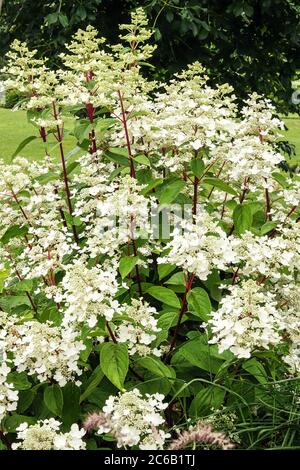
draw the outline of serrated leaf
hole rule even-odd
[[[237,192],[226,183],[218,178],[214,177],[208,177],[203,179],[203,183],[210,185],[230,194],[237,196]]]
[[[134,159],[134,161],[140,164],[142,164],[146,166],[149,166],[150,168],[151,165],[148,157],[144,155],[137,155]]]
[[[164,284],[175,285],[184,285],[186,284],[184,274],[183,272],[178,272],[171,276],[168,280],[164,282]]]
[[[268,233],[274,229],[278,224],[278,222],[274,221],[268,221],[261,227],[260,231],[262,236]]]
[[[225,397],[226,391],[220,387],[211,385],[201,390],[200,391],[193,400],[190,407],[189,412],[189,416],[194,417],[207,416],[212,410],[212,409],[216,410],[220,409],[220,408],[223,403]]]
[[[85,139],[88,139],[89,135],[89,134],[93,128],[92,124],[87,120],[78,120],[80,121],[76,121],[74,129],[74,135],[79,143],[81,144]]]
[[[176,265],[164,263],[160,264],[159,264],[157,269],[158,269],[159,280],[161,280],[166,277],[172,272],[176,269]]]
[[[233,213],[233,220],[235,228],[236,233],[240,235],[251,228],[253,220],[253,217],[251,209],[248,205],[239,204],[234,210]]]
[[[198,158],[191,160],[191,169],[194,175],[199,178],[201,177],[204,171],[205,167],[203,160],[199,158]]]
[[[129,160],[128,153],[127,151],[127,156],[124,156],[124,152],[122,152],[120,151],[125,149],[108,149],[104,154],[108,159],[114,162],[123,166],[128,167],[130,166],[130,162]],[[121,152],[119,153],[115,152],[117,151]]]
[[[165,304],[176,308],[180,308],[181,305],[179,300],[175,293],[170,289],[164,287],[158,286],[154,286],[149,288],[147,292],[147,293],[156,299]]]
[[[21,415],[15,413],[10,416],[7,416],[3,419],[2,424],[3,429],[5,432],[12,433],[16,432],[17,428],[23,423],[27,423],[30,425],[35,424],[37,420],[36,418],[27,416]]]
[[[262,364],[255,358],[252,358],[243,363],[242,368],[248,372],[248,373],[256,378],[258,382],[263,384],[268,382],[268,377],[266,372]]]
[[[196,287],[190,291],[187,296],[188,300],[188,306],[189,310],[199,316],[203,321],[207,321],[209,319],[209,315],[212,309],[210,299],[207,293],[204,289],[199,287]]]
[[[144,357],[139,359],[135,361],[136,364],[141,367],[146,369],[155,375],[160,377],[171,378],[175,378],[176,376],[174,369],[166,365],[159,359],[148,356],[149,357]]]
[[[59,416],[60,417],[62,416],[63,404],[63,394],[61,389],[59,385],[57,384],[52,384],[54,385],[47,386],[44,391],[44,402],[46,406],[55,416]]]
[[[169,334],[169,329],[176,326],[178,319],[178,312],[172,311],[174,312],[166,312],[161,315],[158,319],[157,326],[161,331],[158,332],[156,337],[155,344],[157,346],[159,345],[168,338]],[[184,323],[188,318],[185,314],[182,318],[181,324],[182,323]]]
[[[183,181],[181,180],[177,180],[170,183],[168,182],[161,188],[159,193],[157,197],[158,197],[160,205],[161,204],[169,204],[175,200],[178,195],[182,190],[185,186],[187,184]]]
[[[101,368],[106,377],[119,389],[122,390],[124,387],[124,382],[128,371],[129,365],[128,350],[126,344],[104,343],[101,349],[100,356],[100,362]]]
[[[26,226],[21,227],[17,225],[12,225],[14,226],[9,227],[4,234],[1,239],[1,243],[4,245],[7,244],[10,240],[14,238],[18,238],[22,237],[28,233],[28,227]]]
[[[121,275],[122,279],[124,279],[133,269],[136,265],[139,259],[137,256],[125,256],[127,257],[122,257],[119,264],[119,271]]]
[[[98,365],[94,370],[85,385],[85,388],[83,392],[80,397],[80,403],[90,396],[89,395],[97,388],[97,387],[102,380],[104,376],[104,374],[102,370],[100,365]]]
[[[10,372],[7,377],[7,382],[13,384],[15,389],[18,390],[27,390],[31,388],[32,386],[31,382],[29,381],[27,376],[25,372],[17,373],[19,372]]]

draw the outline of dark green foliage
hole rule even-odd
[[[0,29],[0,46],[2,54],[6,51],[12,40],[16,38],[27,41],[31,47],[36,47],[42,54],[50,56],[53,64],[58,62],[58,51],[63,50],[65,44],[76,30],[91,24],[97,27],[101,34],[116,43],[118,34],[118,23],[127,22],[130,10],[140,6],[145,8],[150,19],[150,23],[155,29],[155,40],[160,44],[154,61],[157,68],[154,74],[161,79],[167,79],[174,72],[195,60],[199,61],[208,68],[208,73],[214,83],[222,83],[227,82],[234,86],[237,96],[243,100],[249,92],[256,91],[273,99],[282,112],[295,111],[300,107],[291,103],[292,87],[291,81],[300,65],[300,6],[298,0],[204,0],[200,2],[196,0],[154,0],[147,2],[139,0],[95,0],[81,1],[62,0],[58,2],[22,0],[4,0]]]

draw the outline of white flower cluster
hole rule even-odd
[[[110,396],[107,400],[103,408],[102,425],[98,427],[98,434],[104,434],[109,433],[116,439],[118,447],[128,447],[138,446],[139,449],[146,450],[151,450],[162,449],[166,438],[170,436],[159,427],[164,424],[165,420],[162,416],[162,411],[166,409],[167,404],[163,402],[164,396],[158,393],[151,395],[147,393],[144,399],[142,395],[137,388],[116,396]]]
[[[7,361],[6,353],[1,348],[0,353],[0,362],[1,360],[0,367],[0,426],[2,420],[6,415],[8,413],[17,409],[18,399],[18,391],[14,389],[13,384],[7,382],[7,376],[11,370],[8,366],[6,361]]]
[[[85,450],[86,444],[83,440],[85,433],[85,429],[79,429],[78,424],[72,424],[69,432],[65,433],[60,432],[61,423],[53,418],[40,421],[33,425],[29,425],[25,422],[20,425],[17,429],[17,438],[20,442],[12,443],[12,450]]]
[[[276,297],[252,280],[244,281],[239,285],[229,286],[230,294],[226,296],[221,300],[219,309],[212,314],[212,319],[208,321],[211,326],[213,337],[210,341],[210,343],[219,345],[220,353],[228,349],[236,356],[242,358],[249,358],[253,350],[262,348],[267,350],[270,345],[276,345],[280,343],[281,337],[279,331],[283,329],[284,325],[280,313],[277,308]]]
[[[26,371],[30,375],[35,375],[41,383],[50,379],[57,381],[60,386],[63,386],[69,381],[75,380],[76,376],[81,374],[82,372],[77,365],[80,353],[85,347],[83,343],[78,339],[78,332],[71,329],[52,326],[50,322],[45,323],[41,323],[37,321],[27,321],[21,324],[17,317],[10,317],[5,328],[5,350],[14,356],[11,361],[18,372]]]
[[[224,155],[223,157],[225,162],[224,175],[228,176],[230,183],[234,182],[238,185],[254,191],[258,188],[272,188],[272,182],[268,181],[272,179],[272,173],[277,169],[277,165],[285,159],[282,155],[274,151],[268,143],[261,143],[257,136],[247,136],[242,138],[234,140],[233,144],[224,148]],[[215,153],[222,152],[222,147]],[[248,183],[245,183],[245,178],[247,179]]]
[[[66,306],[64,313],[63,322],[64,326],[74,326],[77,324],[87,323],[89,327],[94,327],[100,317],[104,317],[108,321],[112,319],[115,311],[118,307],[118,303],[114,298],[119,286],[117,278],[118,274],[116,264],[108,261],[100,267],[96,266],[89,268],[88,267],[84,258],[78,258],[73,264],[65,266],[66,273],[62,281],[60,288],[55,290],[55,300],[58,302],[64,301]]]
[[[82,252],[94,258],[100,255],[107,254],[112,257],[118,255],[122,246],[132,239],[143,238],[148,238],[151,231],[149,216],[150,209],[158,206],[153,197],[148,198],[142,195],[141,191],[144,186],[139,184],[135,179],[127,175],[116,178],[113,183],[107,183],[107,172],[111,166],[95,161],[95,156],[87,156],[81,161],[83,181],[86,185],[78,192],[73,213],[86,223],[84,234],[87,240]],[[82,183],[80,173],[76,178]]]
[[[299,270],[300,266],[300,249],[299,245],[300,239],[300,233],[299,224],[294,223],[291,227],[287,228],[277,227],[279,234],[275,237],[261,236],[257,236],[248,230],[239,238],[232,239],[232,246],[242,264],[240,269],[243,274],[247,276],[260,274],[274,280],[280,279],[284,271],[293,274],[295,270]]]
[[[141,356],[146,356],[152,354],[159,356],[161,355],[161,351],[156,348],[151,346],[151,344],[156,338],[158,332],[162,330],[157,327],[157,320],[154,318],[157,313],[156,308],[149,306],[148,302],[143,302],[142,299],[133,299],[131,305],[122,304],[118,311],[118,316],[120,323],[115,331],[115,335],[118,342],[125,343],[128,345],[129,354],[132,355],[136,353]]]
[[[176,227],[174,228],[173,238],[166,246],[166,250],[169,250],[166,255],[158,258],[158,263],[172,263],[190,273],[193,273],[202,280],[206,280],[208,276],[214,268],[225,270],[230,264],[235,262],[237,258],[235,253],[232,248],[230,240],[222,229],[208,213],[203,210],[196,217],[195,224],[184,221],[182,223],[182,228]],[[184,227],[183,235],[180,233]]]

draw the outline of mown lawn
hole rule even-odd
[[[6,162],[10,161],[12,155],[23,140],[30,136],[38,136],[38,129],[28,122],[27,120],[25,111],[17,111],[13,112],[4,108],[0,108],[0,158],[3,158]],[[45,150],[44,145],[41,139],[39,138],[31,141],[19,154],[31,160],[38,160],[43,158],[45,154]],[[64,140],[64,146],[66,154],[76,147],[76,141],[74,137],[70,136],[66,136]],[[54,137],[49,141],[49,149],[53,148],[51,154],[58,157],[59,153],[58,146],[54,147],[57,143]]]
[[[300,118],[298,117],[293,116],[289,117],[285,117],[284,119],[285,123],[288,128],[288,131],[286,131],[286,137],[288,141],[296,146],[296,157],[293,157],[293,161],[300,163]]]
[[[9,162],[11,156],[21,142],[30,135],[37,135],[37,129],[27,122],[25,111],[19,111],[13,112],[10,110],[0,108],[0,158],[3,158],[7,162]],[[294,164],[300,162],[300,118],[293,116],[289,117],[285,117],[284,120],[288,129],[285,134],[287,139],[292,143],[296,145],[296,151],[297,155],[293,159]],[[42,159],[44,155],[44,146],[40,139],[36,139],[31,142],[20,152],[22,156],[28,157],[31,160],[38,159]],[[71,136],[67,136],[64,142],[66,154],[76,146],[76,140]],[[56,146],[51,153],[54,155],[58,156],[58,149]],[[54,146],[56,142],[53,138],[52,145]]]

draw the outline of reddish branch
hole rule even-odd
[[[181,307],[179,314],[177,323],[170,346],[170,348],[168,354],[169,355],[174,348],[176,344],[178,334],[183,316],[186,311],[187,303],[187,296],[192,286],[194,279],[195,274],[191,274],[186,284],[186,288],[182,302]]]
[[[57,139],[59,143],[60,152],[63,171],[63,175],[66,195],[68,208],[71,218],[73,214],[73,210],[71,200],[71,194],[70,192],[68,178],[66,165],[64,151],[62,142],[63,140],[63,136],[59,125],[57,124],[56,128],[57,130]],[[77,233],[76,227],[72,224],[72,229],[74,237],[76,243],[79,243],[79,239]],[[55,103],[53,101],[53,112],[55,120],[58,120],[58,115]]]
[[[122,95],[119,89],[118,94],[119,98],[121,107],[122,118],[122,122],[124,129],[128,153],[130,164],[130,176],[134,178],[136,177],[134,163],[132,155],[130,139],[127,124],[127,119]]]

